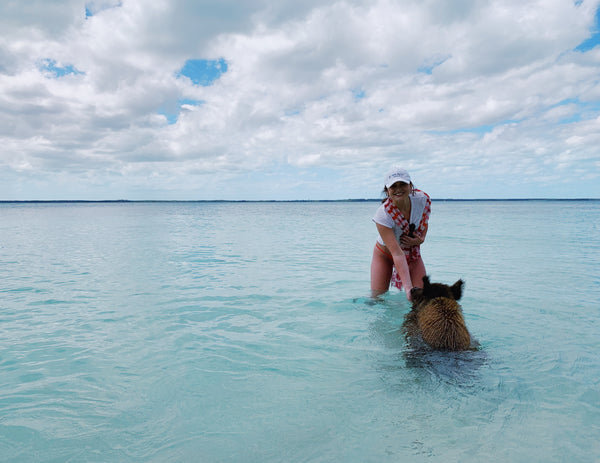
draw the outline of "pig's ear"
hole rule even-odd
[[[455,300],[459,300],[462,296],[462,291],[463,285],[464,283],[462,279],[460,279],[450,288],[453,296]]]
[[[423,288],[426,288],[430,286],[430,280],[428,275],[424,276],[422,280],[423,280]]]
[[[411,290],[411,297],[413,304],[417,304],[423,297],[423,288],[413,287]]]

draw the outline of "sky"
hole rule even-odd
[[[600,0],[290,0],[28,0],[0,0],[0,200],[323,200],[380,198],[386,172],[395,165],[408,169],[416,186],[438,199],[539,198],[600,198]]]

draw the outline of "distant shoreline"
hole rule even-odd
[[[372,199],[348,199],[326,200],[128,200],[124,199],[112,200],[0,200],[0,204],[36,204],[69,203],[77,204],[98,203],[325,203],[348,202],[380,202],[382,198],[376,198]],[[528,201],[545,202],[553,202],[557,201],[570,202],[593,201],[600,201],[600,198],[508,198],[476,199],[432,198],[432,202],[524,202]]]

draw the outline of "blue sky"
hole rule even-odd
[[[284,2],[249,0],[143,2],[139,0],[33,0],[29,2],[3,2],[0,6],[0,200],[67,199],[224,199],[261,200],[374,198],[380,195],[384,174],[393,164],[408,168],[416,184],[436,198],[600,198],[600,0],[409,1],[363,0]]]

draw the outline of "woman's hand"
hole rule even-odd
[[[424,241],[420,234],[416,233],[415,232],[415,236],[413,237],[408,236],[407,234],[403,234],[400,239],[400,242],[402,246],[406,248],[408,247],[417,246],[423,243]]]

